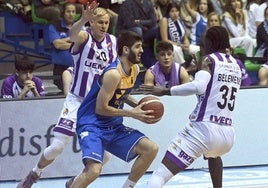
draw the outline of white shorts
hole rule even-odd
[[[70,93],[67,94],[69,95],[67,95],[61,112],[57,123],[53,131],[55,132],[59,132],[66,135],[73,136],[75,135],[77,119],[77,112],[83,100],[83,98],[77,96]]]
[[[178,133],[176,137],[172,140],[167,152],[166,157],[170,158],[174,162],[182,169],[184,169],[191,165],[195,159],[199,157],[203,154],[207,158],[215,158],[229,152],[232,147],[234,143],[235,137],[235,132],[232,126],[221,125],[210,122],[190,122],[183,130]]]

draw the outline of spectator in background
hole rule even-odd
[[[40,78],[37,77],[33,75],[33,72],[35,68],[35,64],[31,59],[26,56],[22,56],[16,55],[15,58],[15,67],[16,73],[9,76],[4,79],[2,84],[1,93],[2,98],[17,98],[22,99],[26,97],[36,97],[45,96],[44,86],[43,83]]]
[[[191,42],[191,44],[196,47],[191,47],[191,48],[190,54],[194,54],[200,50],[200,41],[202,33],[206,31],[207,23],[207,17],[209,13],[213,11],[213,7],[210,1],[211,0],[198,0],[197,3],[197,10],[191,9],[190,7],[189,0],[183,0],[186,8],[193,21],[193,25],[192,23],[190,38]]]
[[[257,31],[257,50],[256,55],[261,56],[259,57],[264,57],[268,58],[268,7],[266,7],[264,13],[265,20],[258,26]],[[258,72],[259,84],[260,85],[268,85],[268,62],[266,62],[266,63],[262,65]]]
[[[183,21],[180,17],[179,11],[180,9],[178,4],[174,2],[172,2],[168,4],[167,11],[167,16],[162,18],[159,25],[160,25],[160,32],[161,40],[164,41],[170,42],[173,46],[174,52],[174,59],[177,63],[181,64],[185,63],[184,55],[184,51],[185,53],[189,53],[189,50],[190,42],[187,35],[186,28]]]
[[[258,72],[259,84],[259,85],[264,86],[268,86],[268,62],[266,62],[266,63],[262,65]]]
[[[76,13],[76,8],[75,4],[71,3],[65,3],[63,6],[63,10],[62,19],[54,22],[49,27],[49,40],[53,47],[52,52],[52,62],[54,65],[53,72],[54,80],[54,84],[61,90],[63,90],[62,78],[62,74],[64,70],[66,70],[69,66],[73,66],[73,59],[71,54],[69,51],[71,44],[71,42],[69,36],[69,30],[71,27],[73,25]]]
[[[248,28],[248,32],[249,36],[253,39],[256,39],[257,26],[256,21],[256,17],[258,9],[258,8],[260,5],[264,0],[247,0],[247,2],[245,8],[247,12],[248,16],[248,22],[247,26]]]
[[[116,30],[117,35],[124,31],[132,31],[138,34],[143,37],[144,45],[144,52],[141,60],[143,64],[146,68],[150,67],[155,61],[153,49],[154,41],[155,38],[159,38],[159,26],[157,23],[155,11],[153,4],[151,0],[126,0],[121,6],[120,8],[117,25]]]
[[[157,25],[155,11],[152,2],[148,0],[126,0],[122,5],[120,8],[117,25],[117,35],[121,33],[126,30],[135,32],[136,33],[143,37],[144,41],[149,37],[150,39],[150,35],[153,28]]]
[[[116,33],[116,27],[118,19],[118,15],[120,7],[125,0],[98,0],[99,6],[104,8],[109,12],[111,17],[108,33],[115,35]]]
[[[256,16],[256,24],[257,26],[262,22],[264,21],[264,11],[265,9],[268,5],[268,0],[263,0],[265,1],[261,3],[258,8],[257,7],[255,18]]]
[[[32,3],[34,3],[35,9],[35,13],[37,17],[43,18],[49,21],[49,22],[53,22],[61,19],[61,9],[59,3],[60,0],[33,0]]]
[[[257,27],[257,32],[256,36],[257,42],[257,50],[255,56],[258,57],[268,57],[268,7],[266,7],[264,12],[264,16],[265,18],[263,22]]]
[[[144,84],[147,85],[157,85],[163,87],[170,87],[184,83],[186,83],[190,81],[189,76],[187,72],[183,66],[178,63],[177,64],[174,60],[174,53],[173,46],[170,42],[164,41],[160,41],[157,45],[156,53],[156,58],[158,61],[151,67],[146,71],[144,80]]]
[[[224,10],[225,2],[225,0],[212,0],[211,2],[213,6],[214,11],[218,13],[219,15],[223,14]]]
[[[168,16],[167,13],[167,8],[169,3],[174,1],[170,0],[152,0],[155,10],[157,21],[159,23],[163,17],[167,17]]]
[[[225,11],[223,15],[222,24],[227,30],[229,34],[230,39],[230,43],[233,48],[239,47],[245,49],[247,58],[248,57],[252,57],[253,55],[253,51],[255,44],[254,40],[249,36],[248,32],[248,28],[247,23],[248,25],[247,11],[243,9],[243,4],[242,0],[226,0],[225,9]]]

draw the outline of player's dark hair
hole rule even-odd
[[[171,50],[173,51],[174,50],[173,45],[169,42],[163,41],[159,41],[156,48],[156,53],[158,53],[162,51],[166,51]]]
[[[18,71],[28,71],[32,72],[35,68],[35,64],[33,60],[32,60],[28,57],[24,55],[25,56],[20,55],[16,54],[18,55],[15,55],[15,69]]]
[[[226,52],[226,49],[230,48],[229,37],[227,30],[222,26],[213,26],[206,31],[205,42],[205,53],[208,54],[216,52]]]
[[[117,42],[118,54],[120,57],[123,53],[123,47],[126,46],[130,48],[137,42],[142,41],[142,37],[136,33],[131,31],[127,31],[122,33],[118,36]]]

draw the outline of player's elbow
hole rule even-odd
[[[195,81],[196,93],[196,94],[201,95],[205,93],[207,88],[207,82],[206,82],[202,80],[195,80],[194,83]]]

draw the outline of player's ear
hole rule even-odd
[[[127,55],[129,54],[130,49],[126,46],[124,46],[123,49],[123,53]]]

